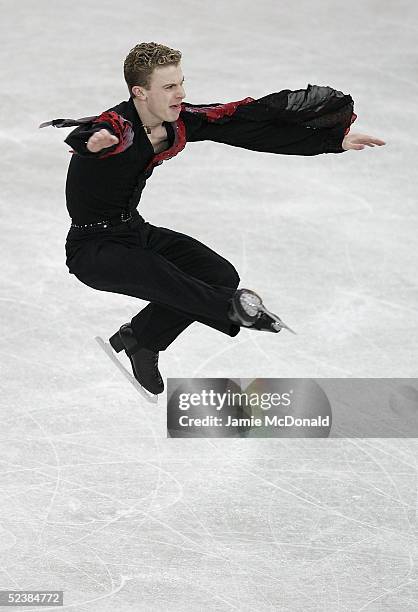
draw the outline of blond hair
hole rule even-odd
[[[131,97],[135,97],[132,91],[132,87],[136,85],[149,89],[151,85],[151,75],[156,67],[175,64],[176,65],[180,62],[182,55],[180,51],[172,49],[164,45],[153,42],[137,44],[134,48],[131,49],[124,62],[124,77],[128,87]]]

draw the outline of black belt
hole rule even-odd
[[[99,229],[103,228],[104,230],[110,226],[117,226],[127,222],[136,220],[143,219],[136,210],[132,212],[130,213],[122,213],[119,215],[105,220],[87,224],[78,225],[74,223],[70,224],[72,228],[83,229],[91,229],[95,228]]]

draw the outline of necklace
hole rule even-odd
[[[147,134],[151,134],[151,129],[163,125],[161,124],[163,123],[152,126],[146,125],[145,124],[141,124],[143,128],[144,128],[147,133]]]

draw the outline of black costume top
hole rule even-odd
[[[341,144],[356,117],[351,96],[327,87],[309,85],[306,90],[283,90],[256,100],[249,97],[240,101],[223,104],[197,105],[182,103],[179,117],[176,121],[163,123],[167,131],[169,148],[156,155],[131,98],[109,109],[98,116],[79,119],[57,119],[39,126],[51,125],[58,127],[78,126],[64,139],[73,149],[66,182],[67,209],[74,223],[85,224],[106,220],[133,210],[137,207],[144,187],[155,166],[178,154],[188,142],[208,140],[257,151],[295,155],[312,155],[343,152]],[[86,143],[91,134],[105,127],[119,138],[119,143],[95,153],[87,151]]]

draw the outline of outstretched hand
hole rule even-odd
[[[348,133],[344,138],[342,144],[342,148],[345,150],[353,149],[358,150],[364,149],[366,145],[367,146],[373,147],[376,145],[381,146],[386,144],[383,140],[366,134],[356,133]]]

